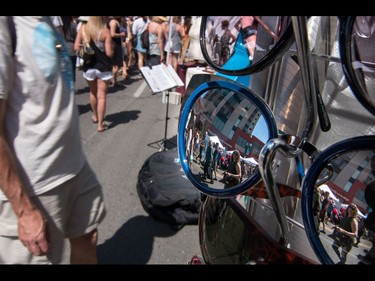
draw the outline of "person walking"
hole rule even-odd
[[[150,44],[149,53],[149,57],[150,57],[147,63],[148,66],[152,66],[160,64],[165,62],[164,49],[164,36],[162,23],[168,21],[167,17],[161,16],[154,16],[153,15],[152,20],[149,24],[148,28],[149,32],[149,40]]]
[[[352,203],[347,206],[345,217],[338,227],[336,227],[334,232],[335,232],[334,236],[335,238],[332,247],[335,252],[338,256],[340,260],[337,264],[345,264],[346,262],[348,253],[350,252],[354,244],[356,238],[358,234],[358,221],[357,223],[358,210],[357,206]],[[339,248],[342,249],[340,254]]]
[[[241,162],[240,154],[238,150],[234,150],[231,156],[231,158],[227,171],[224,172],[224,178],[225,180],[224,189],[232,187],[240,183],[240,179],[242,174],[241,171],[241,167],[240,160]]]
[[[63,40],[48,16],[17,16],[9,17],[1,16],[0,21],[0,163],[1,170],[0,177],[0,264],[53,264],[64,263],[66,249],[70,249],[70,264],[93,264],[97,262],[96,253],[98,234],[98,226],[106,215],[101,185],[89,164],[82,145],[77,107],[74,101],[74,85],[70,57]],[[70,242],[70,247],[66,247],[65,238]]]
[[[74,47],[77,52],[81,46],[81,42],[88,42],[95,52],[95,58],[93,63],[83,69],[83,76],[89,85],[90,91],[90,103],[93,114],[92,117],[92,122],[97,124],[97,132],[103,132],[109,127],[104,122],[106,107],[106,96],[108,92],[108,85],[113,76],[112,69],[113,65],[111,59],[114,54],[114,48],[113,41],[108,28],[106,26],[106,18],[103,16],[90,16],[87,23],[82,26],[77,35]]]
[[[168,24],[166,29],[165,32],[164,36],[167,42],[165,48],[164,47],[165,52],[169,53],[167,64],[172,65],[175,71],[177,71],[177,67],[178,65],[179,59],[182,49],[182,39],[185,35],[185,31],[183,26],[181,23],[181,16],[173,16],[172,21],[172,25]]]
[[[138,72],[143,67],[145,62],[147,58],[147,50],[142,47],[141,40],[141,36],[143,31],[147,28],[149,23],[148,16],[138,16],[138,18],[134,20],[132,27],[132,33],[136,38],[136,43],[137,41],[135,48],[134,48],[137,54],[137,60]]]

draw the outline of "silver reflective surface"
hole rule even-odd
[[[353,66],[355,78],[360,88],[360,92],[364,95],[364,99],[368,100],[375,113],[375,54],[374,50],[375,42],[375,16],[357,16],[354,22],[351,41],[351,66]]]

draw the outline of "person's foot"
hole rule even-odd
[[[103,124],[97,128],[98,133],[99,132],[103,132],[109,128],[110,127],[106,124]]]
[[[324,230],[321,230],[321,233],[327,234],[326,233]]]
[[[93,123],[98,123],[97,117],[96,119],[95,116],[92,116],[91,118]]]

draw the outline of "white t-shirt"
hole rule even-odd
[[[74,99],[74,88],[71,62],[63,39],[60,34],[56,32],[49,17],[43,16],[13,16],[17,35],[16,53],[12,57],[12,46],[6,17],[0,17],[0,99],[8,99],[5,120],[6,135],[12,149],[16,155],[21,176],[30,195],[41,194],[48,191],[75,176],[83,166],[86,160],[81,141],[78,112]],[[0,200],[6,200],[4,194],[0,192]],[[64,48],[55,48],[60,43]]]

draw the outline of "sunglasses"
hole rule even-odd
[[[316,264],[317,262],[301,256],[296,252],[283,246],[275,241],[252,216],[248,215],[240,203],[234,198],[221,199],[208,196],[200,213],[199,224],[200,228],[199,235],[203,257],[206,263],[211,264],[268,264],[272,263],[283,264]]]
[[[238,204],[245,212],[245,219],[237,214],[243,212],[235,210],[236,202],[222,209],[222,215],[230,214],[233,218],[235,212],[242,221],[242,228],[247,230],[246,235],[250,234],[253,227],[268,234],[275,242],[280,240],[280,229],[289,236],[278,244],[289,249],[289,243],[292,248],[299,243],[298,239],[304,235],[294,235],[295,228],[299,227],[298,222],[303,223],[302,230],[314,251],[311,257],[301,246],[297,252],[314,261],[314,253],[321,263],[332,264],[336,262],[337,257],[331,253],[331,240],[329,236],[317,233],[312,206],[314,188],[324,183],[346,204],[356,191],[363,191],[368,181],[375,180],[368,168],[368,161],[375,153],[374,136],[362,136],[334,143],[323,151],[316,150],[311,153],[295,155],[289,147],[305,150],[305,141],[310,128],[307,121],[301,139],[305,139],[297,145],[279,138],[284,132],[275,131],[275,119],[265,103],[249,90],[242,87],[237,84],[224,81],[210,81],[194,88],[182,111],[179,129],[179,151],[185,151],[185,128],[190,114],[196,118],[204,128],[218,135],[220,140],[231,150],[238,148],[242,155],[249,154],[259,163],[247,178],[233,188],[223,190],[221,185],[208,185],[196,178],[200,168],[193,165],[188,168],[188,162],[184,155],[180,153],[182,166],[189,179],[200,191],[215,198],[210,200],[244,194],[249,190],[249,196],[242,196],[245,201]],[[287,182],[298,176],[300,182],[296,181],[290,184],[303,187],[301,201],[295,201],[294,196],[284,199],[278,204],[262,204],[268,200],[277,202],[279,198],[271,199],[275,192],[280,194],[280,185],[274,186],[270,182],[274,175]],[[213,257],[222,258],[222,252],[211,245],[206,244],[205,234],[210,232],[202,220],[205,229],[201,237],[202,249],[207,260]],[[287,117],[279,116],[280,126],[287,132],[294,132],[294,128]],[[274,227],[278,222],[271,215],[280,217],[291,225],[290,219],[298,219],[297,223],[293,222],[293,227]],[[272,261],[267,255],[262,253],[260,261],[248,254],[242,261],[252,263],[259,263],[263,260]],[[334,99],[337,103],[345,105],[347,101],[345,96],[331,94],[328,99]],[[288,96],[288,112],[299,112],[291,101],[295,101],[294,96]],[[292,158],[296,160],[296,170],[289,165],[284,165],[284,158]],[[281,93],[272,107],[278,109],[285,100]],[[239,236],[237,231],[228,236],[235,240],[245,240],[248,236]],[[229,68],[229,63],[218,67],[236,75],[236,69]],[[284,149],[275,158],[270,145]],[[227,255],[234,251],[221,239],[218,247],[228,248]],[[355,133],[369,131],[358,122]],[[267,182],[267,188],[255,189],[262,179]],[[317,143],[324,145],[328,144],[324,138],[320,140],[317,133]],[[358,263],[359,256],[353,256],[350,263]],[[305,69],[301,56],[299,56],[301,72]],[[300,28],[298,36],[302,38],[304,29]],[[301,73],[302,77],[310,79],[308,73]],[[246,152],[246,143],[252,143],[250,149]],[[216,208],[207,203],[204,208]],[[297,203],[301,203],[302,217],[299,209]],[[267,152],[269,148],[269,154],[259,154],[259,151]],[[353,176],[348,180],[348,169]],[[250,220],[250,231],[247,224],[246,218]],[[251,234],[251,239],[257,239],[256,234]],[[250,248],[244,252],[252,252],[255,248]],[[339,73],[332,78],[342,78]],[[231,124],[232,120],[238,120],[238,123]],[[310,94],[308,101],[315,97]],[[328,177],[323,174],[330,170]],[[332,142],[340,138],[333,137]],[[361,111],[356,114],[366,115]],[[313,115],[309,120],[316,120]],[[364,206],[359,205],[361,212]],[[263,130],[257,129],[258,124]],[[311,162],[306,162],[308,156]],[[298,161],[304,161],[302,166]],[[241,250],[236,250],[237,256]],[[208,210],[206,215],[212,214]],[[256,197],[261,194],[265,197]],[[266,135],[260,134],[262,130]],[[268,158],[270,163],[265,163]],[[229,218],[226,222],[230,225]],[[299,21],[294,22],[297,26]],[[334,115],[335,111],[329,113]],[[279,204],[281,208],[276,208]]]

